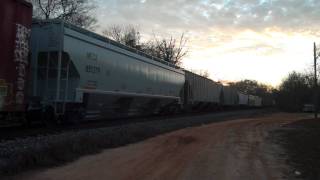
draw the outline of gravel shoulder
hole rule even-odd
[[[261,117],[237,119],[236,121],[229,121],[188,128],[158,136],[139,143],[117,148],[105,150],[99,154],[83,157],[76,161],[60,167],[53,168],[31,172],[19,175],[11,179],[43,180],[76,179],[74,180],[95,179],[201,179],[284,179],[291,178],[290,175],[293,170],[290,166],[286,165],[286,157],[279,156],[279,154],[285,154],[283,148],[270,140],[270,133],[277,129],[302,119],[309,118],[305,115],[301,114],[277,113]]]
[[[271,109],[255,109],[253,110],[248,110],[234,111],[215,113],[200,114],[191,116],[165,117],[159,117],[158,120],[152,119],[146,119],[142,121],[135,121],[126,123],[120,122],[112,126],[91,126],[85,129],[77,129],[64,131],[55,133],[44,134],[37,136],[30,136],[18,138],[10,140],[4,140],[0,141],[0,178],[15,175],[27,171],[40,168],[47,168],[62,165],[66,163],[74,161],[83,156],[98,153],[105,149],[118,147],[137,142],[162,134],[185,128],[224,121],[236,120],[240,118],[260,117],[275,111]]]

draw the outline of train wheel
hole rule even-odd
[[[74,125],[80,124],[83,119],[84,115],[84,109],[82,108],[72,111],[70,111],[65,114],[66,119],[66,123],[67,122]]]
[[[80,117],[78,113],[73,111],[71,112],[67,112],[66,117],[66,121],[71,124],[74,125],[76,125],[80,123]]]
[[[21,119],[22,126],[27,128],[31,127],[31,122],[28,117],[28,115],[24,115],[26,116],[22,116]]]
[[[6,120],[7,116],[7,113],[0,113],[0,121],[2,121]]]
[[[56,126],[57,125],[54,109],[51,107],[46,107],[44,112],[43,113],[43,121],[46,127],[51,128]]]

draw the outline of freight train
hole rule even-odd
[[[77,122],[81,120],[92,120],[104,118],[126,117],[130,116],[169,113],[207,109],[217,109],[242,106],[261,107],[261,98],[253,95],[247,95],[227,86],[183,69],[165,61],[126,46],[105,37],[67,23],[61,20],[32,20],[32,5],[21,0],[4,0],[3,5],[0,10],[1,34],[0,99],[0,110],[1,118],[7,120],[13,117],[20,116],[29,119],[36,119],[40,117],[46,121],[66,121]]]

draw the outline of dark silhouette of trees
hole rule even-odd
[[[196,74],[206,78],[209,78],[210,74],[208,70],[198,69],[188,69],[188,71],[189,71]]]
[[[274,105],[274,91],[275,91],[273,87],[260,83],[254,80],[241,80],[243,81],[233,82],[235,83],[230,83],[230,86],[235,88],[239,91],[246,94],[250,95],[254,95],[258,96],[262,98],[262,104],[265,106],[270,106]]]
[[[260,96],[265,96],[263,95],[269,94],[271,93],[273,88],[270,86],[263,84],[256,82],[258,81],[252,80],[241,80],[243,81],[233,82],[235,83],[230,83],[230,87],[231,86],[237,89],[239,91],[248,94]]]
[[[95,8],[95,6],[88,0],[32,0],[32,1],[34,8],[34,12],[33,14],[35,18],[42,19],[62,19],[66,21],[67,22],[80,27],[90,29],[94,28],[95,25],[97,21],[95,17],[91,14]]]
[[[180,37],[179,39],[174,39],[176,38],[171,37],[168,39],[164,38],[160,39],[160,40],[155,37],[154,38],[154,45],[152,46],[153,48],[154,54],[159,58],[177,65],[180,65],[183,58],[184,57],[187,55],[188,51],[186,48],[186,45],[188,40],[183,33]]]
[[[281,109],[289,111],[301,111],[303,107],[304,104],[311,104],[313,101],[313,83],[312,81],[313,77],[307,74],[293,72],[288,75],[288,76],[282,83],[279,88],[279,90],[274,94],[276,94],[276,98],[277,104]]]
[[[180,65],[183,58],[187,55],[188,51],[186,48],[187,40],[184,33],[177,39],[172,37],[168,38],[158,38],[154,35],[153,39],[146,42],[141,42],[141,36],[139,30],[136,26],[131,25],[123,26],[117,25],[113,25],[102,31],[105,36],[123,44],[141,51],[145,53],[176,65]]]
[[[140,45],[141,36],[138,27],[137,27],[133,25],[119,26],[121,25],[112,25],[103,31],[103,35],[112,39],[127,46],[141,50],[140,49],[141,43]]]
[[[200,71],[199,75],[205,77],[205,78],[209,78],[210,74],[208,70],[200,70]]]

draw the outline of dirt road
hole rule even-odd
[[[279,147],[273,144],[268,141],[268,131],[299,119],[308,118],[304,115],[279,113],[253,119],[242,119],[216,123],[199,127],[189,128],[152,138],[143,142],[119,148],[107,150],[99,154],[91,156],[84,157],[75,162],[61,167],[29,173],[16,177],[19,179],[42,180],[60,180],[64,179],[73,180],[92,180],[99,179],[103,180],[107,179],[114,180],[120,179],[127,180],[157,179],[161,180],[168,179],[216,179],[220,180],[225,179],[246,179],[244,180],[257,179],[261,180],[268,179],[284,179],[284,174],[293,172],[285,164],[284,159],[274,155],[282,151]]]

